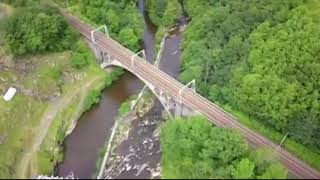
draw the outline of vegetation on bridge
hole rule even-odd
[[[196,179],[200,178],[204,179],[213,178],[222,179],[227,178],[248,179],[263,178],[261,179],[272,178],[280,178],[282,179],[287,177],[287,171],[279,162],[272,152],[265,149],[259,149],[254,151],[249,149],[249,146],[242,136],[233,130],[214,127],[209,123],[207,119],[198,116],[185,119],[176,119],[168,120],[161,132],[161,143],[162,155],[161,159],[162,175],[163,178]]]
[[[238,110],[247,115],[249,120],[247,124],[252,127],[257,123],[252,121],[255,119],[264,126],[277,132],[276,138],[267,130],[263,130],[264,134],[280,142],[285,133],[289,133],[288,137],[306,146],[297,148],[296,143],[290,140],[285,142],[286,147],[319,169],[320,138],[320,80],[320,71],[319,54],[320,46],[317,40],[320,35],[318,30],[320,26],[319,15],[319,1],[305,0],[262,1],[252,0],[210,0],[206,1],[188,0],[183,2],[187,12],[192,19],[184,36],[183,49],[183,70],[180,77],[182,81],[187,82],[196,79],[199,92],[211,100]]]

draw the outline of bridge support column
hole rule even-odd
[[[100,67],[103,69],[108,66],[111,65],[113,60],[109,52],[107,51],[103,51],[102,54],[102,62],[100,63]]]
[[[181,117],[182,116],[182,112],[183,104],[180,104],[178,101],[175,106],[175,118]]]
[[[192,110],[191,110],[186,106],[182,103],[181,103],[175,98],[168,96],[165,92],[161,90],[157,90],[156,93],[156,94],[158,98],[162,104],[167,113],[169,114],[170,118],[176,118],[190,115],[191,113],[192,115]]]
[[[150,88],[158,98],[166,111],[169,114],[170,118],[175,118],[188,116],[198,114],[197,111],[194,110],[188,106],[182,101],[182,97],[178,96],[179,97],[173,97],[167,94],[162,89],[151,87],[153,86],[149,86]],[[193,81],[184,87],[188,87],[191,83],[195,83],[195,81]],[[183,87],[180,93],[181,94],[184,88]]]
[[[173,117],[170,110],[170,100],[162,90],[160,90],[158,100],[159,98],[159,100],[162,104],[164,108],[167,112],[171,119]]]
[[[97,60],[97,63],[101,64],[102,62],[103,64],[104,58],[104,51],[99,47],[98,47],[94,44],[95,55]]]
[[[196,92],[195,89],[195,79],[193,80],[186,85],[180,89],[178,96],[178,101],[176,102],[175,109],[175,117],[179,117],[184,116],[190,113],[188,111],[187,108],[188,107],[185,107],[182,101],[182,95],[183,91],[191,85],[191,87],[194,93]]]
[[[109,36],[108,30],[106,25],[104,25],[96,29],[91,31],[91,41],[93,42],[95,54],[97,58],[100,62],[97,63],[101,63],[101,62],[103,59],[104,54],[102,53],[104,53],[102,49],[99,47],[97,47],[97,45],[96,40],[94,34],[95,36],[95,33],[101,29],[104,29],[105,33],[105,34],[108,38]]]

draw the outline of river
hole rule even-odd
[[[90,110],[82,115],[72,133],[64,140],[64,161],[56,166],[55,175],[64,177],[72,173],[78,178],[91,178],[96,169],[96,163],[99,152],[103,147],[109,136],[118,112],[119,106],[132,95],[137,94],[143,86],[143,83],[131,73],[127,72],[109,88],[103,90],[101,102]],[[132,150],[136,151],[139,157],[131,158],[127,163],[133,166],[140,166],[147,163],[149,167],[137,175],[137,170],[133,169],[127,171],[115,172],[121,169],[110,171],[110,177],[115,178],[151,178],[150,169],[159,166],[160,158],[160,150],[159,139],[152,136],[157,124],[163,121],[161,114],[163,108],[157,100],[154,106],[144,117],[132,122],[132,127],[129,133],[130,138],[122,143],[117,149],[118,153],[124,156],[128,155]],[[166,39],[163,53],[159,68],[166,72],[173,77],[177,77],[180,70],[180,52],[179,47],[181,39],[181,35],[179,31],[174,31],[170,37]],[[145,27],[143,48],[145,49],[147,58],[151,62],[154,58],[154,46],[155,40],[154,36],[156,29],[150,22],[144,10],[144,0],[139,0],[139,8],[144,17]],[[152,147],[149,146],[152,141]]]
[[[132,95],[139,92],[143,85],[143,84],[140,80],[130,73],[125,73],[121,78],[112,84],[112,86],[104,90],[102,94],[101,101],[98,105],[94,106],[91,110],[83,114],[78,121],[76,126],[71,134],[67,136],[64,142],[64,161],[56,167],[56,174],[59,176],[67,176],[72,172],[76,178],[90,178],[96,168],[96,162],[100,149],[104,147],[105,142],[109,136],[120,105],[123,102]]]

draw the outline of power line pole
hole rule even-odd
[[[283,138],[280,143],[275,149],[274,151],[277,151],[278,149],[283,143],[287,137],[289,133],[287,132],[285,136]]]

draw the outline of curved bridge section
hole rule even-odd
[[[320,179],[320,173],[279,146],[268,139],[246,127],[238,122],[235,117],[224,111],[216,105],[204,98],[193,90],[185,86],[176,80],[135,54],[111,38],[107,37],[99,31],[95,32],[94,28],[80,21],[74,17],[63,12],[70,24],[84,36],[87,40],[92,42],[94,46],[95,52],[103,68],[111,65],[123,67],[141,79],[153,92],[160,100],[161,102],[168,111],[174,111],[176,115],[185,115],[191,112],[198,112],[204,115],[214,124],[219,127],[237,129],[247,140],[252,147],[266,147],[271,149],[277,153],[282,162],[288,169],[290,173],[296,177],[304,179]]]
[[[135,68],[129,68],[127,67],[116,59],[115,59],[108,53],[103,50],[100,49],[96,51],[103,56],[100,56],[101,60],[101,64],[100,65],[103,69],[110,66],[116,66],[121,67],[129,71],[137,76],[140,80],[144,82],[147,86],[154,94],[159,100],[163,106],[170,116],[174,116],[177,117],[182,116],[186,116],[197,113],[194,110],[183,104],[179,97],[175,97],[171,95],[160,87],[159,87],[155,84],[151,82],[147,79],[135,72]]]

